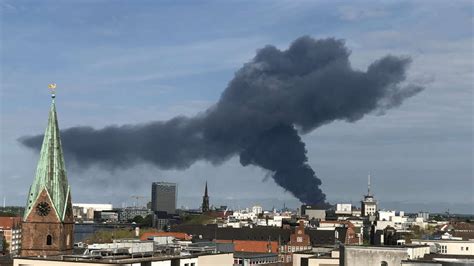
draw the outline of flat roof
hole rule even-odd
[[[374,249],[397,249],[412,248],[429,247],[429,245],[423,244],[412,244],[410,245],[373,245],[369,246],[353,245],[344,245],[344,248],[351,248]]]
[[[159,261],[163,261],[173,259],[183,259],[196,258],[202,256],[210,256],[228,254],[232,254],[231,252],[209,253],[204,252],[190,255],[165,255],[157,253],[147,256],[137,257],[133,257],[128,255],[124,256],[120,256],[112,257],[114,256],[102,257],[84,257],[80,255],[64,255],[41,257],[15,257],[14,259],[30,260],[53,261],[72,263],[91,263],[112,264],[133,263],[138,262]]]
[[[419,239],[413,239],[410,241],[425,242],[446,242],[463,243],[474,243],[474,239],[466,240],[447,239],[431,239],[427,240]]]
[[[314,256],[307,258],[310,259],[328,259],[339,260],[339,257],[337,257],[337,258],[326,255],[322,255],[324,256]]]
[[[279,256],[275,253],[264,253],[246,252],[234,252],[234,258],[261,258],[272,257],[276,257]]]

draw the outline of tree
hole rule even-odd
[[[140,225],[143,227],[152,227],[153,225],[153,216],[154,215],[151,214],[147,215],[144,219],[142,224]]]
[[[135,234],[134,230],[130,229],[121,229],[117,230],[104,230],[95,232],[92,236],[89,236],[84,242],[91,244],[92,243],[109,243],[113,241],[113,239],[130,238],[134,238]]]
[[[4,254],[8,252],[9,244],[7,242],[5,237],[1,238],[3,239],[3,252]]]
[[[131,222],[135,222],[136,224],[141,225],[143,224],[145,220],[142,216],[138,215],[134,217],[131,221]]]

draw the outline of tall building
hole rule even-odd
[[[203,197],[202,206],[201,206],[203,214],[205,212],[209,212],[210,210],[209,200],[208,191],[207,182],[206,180],[205,188],[205,192]]]
[[[161,182],[152,182],[152,211],[159,211],[166,212],[169,214],[176,214],[177,196],[177,183]]]
[[[22,256],[38,256],[64,254],[71,253],[73,248],[73,231],[74,221],[72,209],[70,187],[68,183],[62,149],[55,104],[55,95],[53,90],[48,123],[45,133],[38,163],[35,177],[29,191],[28,197],[23,219],[22,228],[22,248],[21,252]],[[55,85],[50,85],[51,90],[55,88]]]
[[[371,177],[372,176],[368,175],[368,191],[367,195],[365,195],[363,200],[361,202],[361,215],[364,216],[374,216],[377,210],[377,202],[374,197],[371,193],[370,188],[370,179]]]

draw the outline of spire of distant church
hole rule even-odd
[[[208,192],[207,182],[206,180],[205,188],[205,192],[203,197],[202,206],[201,205],[202,212],[206,212],[210,211],[209,199]]]
[[[31,212],[41,192],[45,189],[49,196],[53,205],[52,207],[61,221],[65,218],[67,206],[70,202],[68,199],[70,192],[70,188],[68,184],[61,142],[55,103],[56,92],[55,94],[56,84],[50,84],[52,102],[50,107],[48,123],[45,132],[35,177],[30,189],[24,216],[25,220]]]

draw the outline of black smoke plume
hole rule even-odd
[[[82,166],[97,164],[109,167],[126,167],[136,162],[149,162],[163,169],[185,169],[198,160],[204,160],[219,164],[238,154],[242,165],[255,165],[269,170],[276,183],[291,193],[303,203],[314,204],[325,204],[325,195],[319,188],[321,183],[308,163],[305,146],[298,133],[305,134],[325,124],[338,120],[353,122],[370,113],[382,113],[386,110],[398,106],[406,99],[421,91],[422,87],[403,84],[410,59],[405,57],[386,56],[372,63],[365,72],[353,69],[349,61],[350,54],[343,41],[331,38],[318,40],[308,37],[301,37],[294,41],[287,50],[282,51],[271,45],[259,50],[254,58],[237,72],[215,105],[196,117],[179,116],[168,121],[158,121],[136,125],[111,126],[100,129],[88,127],[74,127],[61,131],[65,153]],[[43,135],[19,139],[25,146],[39,150]]]

